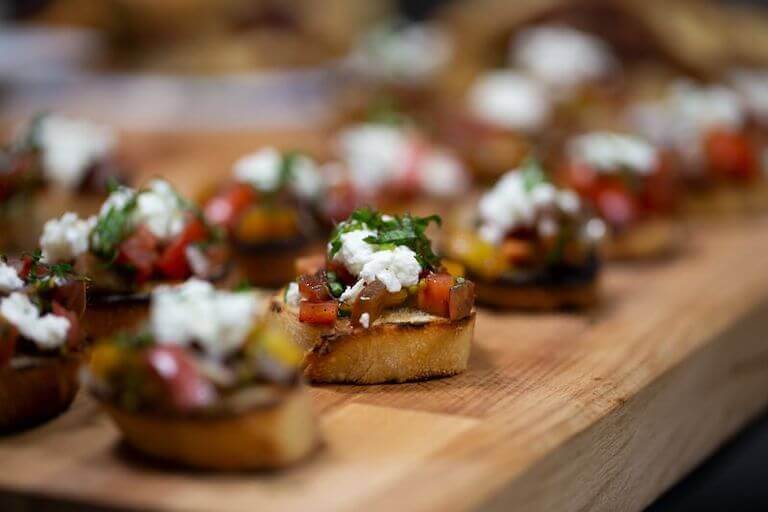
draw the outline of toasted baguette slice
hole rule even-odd
[[[566,308],[587,308],[596,304],[599,299],[598,279],[588,282],[558,286],[528,285],[517,285],[501,282],[489,282],[473,277],[476,288],[476,294],[478,303],[502,309],[515,309],[537,311],[548,311]]]
[[[258,405],[246,411],[212,416],[163,416],[130,412],[103,401],[102,405],[115,422],[129,444],[140,452],[153,458],[197,469],[229,471],[280,468],[287,466],[305,457],[318,445],[319,437],[308,393],[304,387],[298,386],[282,393],[278,400],[266,404]]]
[[[325,383],[374,384],[392,382],[403,382],[455,375],[466,370],[474,330],[475,312],[466,318],[455,321],[430,315],[419,310],[404,308],[387,311],[368,328],[353,327],[349,320],[340,320],[333,326],[317,326],[299,322],[297,308],[286,305],[281,291],[272,300],[269,316],[271,320],[282,327],[305,351],[305,376],[312,382]]]
[[[681,224],[673,219],[652,219],[638,224],[619,234],[609,236],[604,248],[604,254],[607,259],[616,260],[637,260],[661,258],[671,255],[680,248],[685,234]]]
[[[684,204],[686,213],[698,217],[726,217],[762,213],[768,211],[768,181],[762,180],[754,184],[742,186],[718,186],[706,191],[696,191],[689,193]]]
[[[89,336],[95,340],[107,337],[119,331],[135,329],[144,323],[149,315],[149,298],[122,298],[116,296],[111,300],[92,301],[88,304],[81,320],[81,324]]]
[[[33,426],[57,416],[69,408],[79,389],[78,380],[78,370],[83,359],[80,354],[66,357],[46,358],[41,357],[31,358],[17,357],[12,360],[9,366],[0,369],[0,432],[5,433]]]

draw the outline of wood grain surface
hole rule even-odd
[[[473,508],[536,510],[640,510],[768,404],[768,267],[763,256],[768,250],[768,219],[744,223],[693,226],[688,251],[674,260],[651,265],[609,267],[604,276],[604,303],[590,314],[508,314],[480,311],[469,371],[453,378],[404,385],[316,387],[312,390],[326,445],[303,465],[278,473],[208,475],[152,465],[121,445],[115,429],[87,396],[81,395],[70,412],[43,427],[0,441],[0,487],[5,496],[41,496],[57,501],[178,510],[461,510]]]

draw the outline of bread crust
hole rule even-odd
[[[616,260],[641,260],[667,257],[675,253],[680,247],[685,234],[681,224],[674,219],[655,218],[647,220],[632,226],[624,232],[610,235],[603,249],[604,255],[607,259]]]
[[[519,285],[508,283],[502,281],[492,282],[472,277],[476,287],[476,295],[478,303],[501,309],[512,309],[538,311],[548,311],[566,308],[587,308],[596,304],[599,300],[599,284],[597,279],[586,282],[553,286],[533,285]]]
[[[149,315],[149,295],[142,297],[123,297],[115,296],[115,300],[90,300],[82,317],[81,323],[89,336],[93,339],[102,339],[122,330],[133,330],[145,323]]]
[[[278,400],[239,413],[204,416],[157,415],[127,411],[104,401],[100,403],[115,422],[127,442],[138,451],[152,458],[196,469],[223,471],[233,471],[281,468],[294,463],[307,456],[319,444],[319,436],[309,396],[305,388],[299,385],[281,392]]]
[[[313,383],[374,384],[411,381],[450,376],[463,372],[467,366],[475,324],[475,312],[464,319],[453,321],[446,318],[436,317],[417,310],[404,308],[387,311],[368,328],[353,327],[348,320],[339,320],[334,326],[317,326],[299,322],[297,308],[286,305],[281,291],[273,299],[270,305],[269,319],[284,329],[305,350],[304,375]]]
[[[81,354],[58,357],[45,357],[27,358],[27,362],[23,365],[20,357],[14,358],[9,366],[0,369],[0,433],[7,433],[36,425],[57,416],[69,408],[79,389],[78,370],[85,357]]]

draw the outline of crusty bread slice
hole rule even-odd
[[[285,467],[305,457],[318,445],[319,435],[309,396],[305,388],[299,385],[294,388],[281,392],[278,400],[265,404],[258,405],[246,411],[210,416],[166,416],[126,411],[106,402],[101,403],[115,422],[129,444],[140,452],[153,458],[197,469],[227,471],[266,469]]]
[[[619,234],[609,235],[604,247],[604,255],[607,259],[616,260],[638,260],[660,258],[671,255],[682,246],[685,234],[682,224],[674,219],[657,218],[644,221],[633,226]]]
[[[93,301],[89,302],[81,320],[81,324],[91,339],[96,340],[107,337],[117,332],[125,330],[133,330],[142,325],[147,319],[149,315],[149,297],[139,298],[121,298],[116,295],[113,300]]]
[[[322,383],[372,384],[410,381],[454,375],[466,370],[474,330],[475,312],[466,318],[455,321],[430,315],[421,311],[409,308],[389,309],[367,329],[362,327],[353,327],[349,320],[341,319],[333,326],[317,326],[299,322],[297,308],[289,306],[283,301],[283,293],[279,292],[271,301],[269,318],[284,329],[305,351],[305,375],[311,382]]]
[[[78,370],[83,360],[82,354],[63,357],[15,357],[8,366],[0,369],[0,432],[4,433],[18,430],[35,425],[59,415],[67,409],[74,399],[79,388],[78,377]]]
[[[483,281],[478,278],[473,278],[476,288],[477,301],[482,304],[503,309],[513,309],[537,311],[548,311],[566,308],[585,308],[595,305],[599,299],[599,288],[597,279],[587,282],[557,286],[529,285],[516,285],[508,283]]]

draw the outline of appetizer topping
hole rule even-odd
[[[0,314],[8,322],[15,327],[22,336],[32,341],[41,349],[47,350],[61,347],[67,340],[71,324],[69,319],[55,314],[49,313],[42,315],[37,305],[31,301],[26,294],[15,292],[0,301]]]
[[[104,272],[111,270],[134,277],[133,283],[139,285],[154,276],[178,280],[185,279],[192,274],[208,279],[221,275],[225,269],[226,252],[217,242],[217,235],[201,218],[200,214],[175,192],[169,183],[163,180],[153,180],[148,187],[138,190],[121,187],[112,192],[96,217],[85,220],[79,220],[75,214],[67,213],[59,220],[53,220],[46,223],[40,242],[43,254],[43,261],[49,263],[78,261],[81,265],[80,272],[93,278],[97,288],[110,288],[115,279],[108,278]]]
[[[24,287],[24,281],[20,278],[16,269],[3,261],[0,261],[0,293],[9,293]]]
[[[323,187],[321,176],[315,162],[307,156],[296,153],[280,153],[276,148],[268,147],[240,158],[234,165],[234,176],[240,182],[248,184],[263,193],[274,193],[287,186],[301,198],[310,200],[317,198]]]
[[[242,347],[248,333],[252,330],[259,308],[259,302],[253,293],[217,291],[209,282],[191,278],[182,285],[157,287],[152,295],[150,322],[153,336],[157,343],[176,345],[198,344],[204,353],[216,359],[224,358]]]
[[[466,266],[471,273],[487,280],[494,280],[509,276],[542,272],[558,272],[566,269],[586,267],[592,261],[604,227],[599,219],[592,218],[574,191],[556,188],[547,178],[537,162],[530,161],[520,168],[509,172],[479,200],[474,223],[456,227],[447,239],[446,248],[448,255]]]
[[[478,233],[486,241],[492,244],[500,244],[509,233],[522,228],[536,229],[543,237],[556,236],[559,230],[559,225],[556,219],[561,216],[577,216],[581,209],[580,201],[575,192],[565,189],[558,189],[546,179],[540,167],[534,162],[530,162],[523,168],[511,171],[504,175],[495,186],[482,197],[478,205],[479,226]]]
[[[468,93],[468,104],[471,114],[483,122],[508,130],[534,132],[542,128],[547,121],[551,113],[551,105],[545,90],[535,81],[520,73],[512,71],[493,71],[482,76],[474,83]]]
[[[380,79],[392,81],[403,81],[409,83],[418,83],[429,79],[446,64],[452,52],[451,43],[446,33],[435,26],[424,23],[417,24],[387,23],[375,28],[365,37],[361,46],[353,57],[353,61],[364,73]]]
[[[746,106],[754,117],[762,124],[768,124],[768,70],[742,69],[737,69],[730,73],[730,79],[735,89],[740,95]]]
[[[651,173],[658,168],[658,157],[657,150],[650,144],[639,138],[621,134],[608,132],[594,132],[574,138],[569,142],[567,150],[569,157],[592,168],[601,173],[614,173],[625,170],[643,175]]]
[[[89,250],[89,235],[97,220],[93,217],[82,221],[75,213],[67,212],[59,219],[51,219],[44,224],[43,231],[40,240],[40,245],[42,252],[42,262],[51,263],[62,261],[70,261]]]
[[[87,121],[68,118],[60,115],[46,115],[39,119],[30,130],[34,129],[31,143],[42,152],[43,171],[46,178],[58,186],[68,189],[74,189],[81,185],[86,176],[90,166],[109,155],[115,147],[116,137],[110,128]]]
[[[209,283],[192,279],[181,285],[159,287],[152,296],[149,328],[133,333],[122,333],[96,344],[91,358],[89,378],[91,387],[100,397],[129,410],[143,410],[171,413],[237,412],[275,399],[274,386],[293,386],[297,381],[302,353],[283,333],[268,326],[261,317],[263,303],[251,292],[228,292],[215,290]]]
[[[420,189],[428,194],[440,197],[456,195],[466,189],[468,180],[463,165],[451,154],[439,148],[432,146],[407,127],[381,123],[366,123],[349,128],[341,132],[337,141],[342,160],[348,165],[351,183],[357,192],[364,197],[371,197],[385,189],[398,189],[412,193]]]
[[[299,308],[299,321],[312,324],[333,325],[339,317],[350,317],[353,325],[369,328],[386,309],[404,306],[416,307],[433,315],[442,316],[455,320],[469,316],[474,302],[474,287],[469,281],[460,280],[447,273],[434,253],[425,232],[431,222],[440,223],[439,217],[388,216],[368,209],[360,209],[338,225],[329,243],[325,268],[302,274],[297,282],[288,286],[285,293],[285,301],[288,305]],[[440,290],[436,282],[445,288]]]
[[[589,34],[567,26],[553,25],[534,27],[523,31],[512,42],[509,60],[555,90],[568,91],[578,86],[604,77],[616,68],[618,62],[609,47],[601,40]]]

